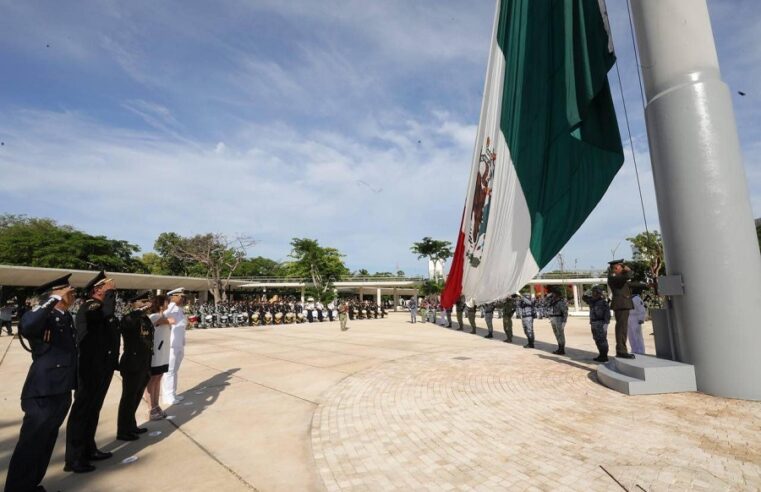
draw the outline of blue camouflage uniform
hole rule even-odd
[[[536,316],[536,312],[534,308],[534,301],[529,297],[524,295],[519,298],[517,305],[517,312],[522,321],[523,329],[528,341],[527,347],[533,347],[534,343],[534,338],[533,321]]]

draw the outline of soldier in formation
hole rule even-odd
[[[549,318],[558,346],[558,348],[552,353],[558,355],[565,355],[565,337],[564,330],[568,315],[568,306],[564,295],[561,295],[559,287],[553,286],[545,297],[543,303],[544,315]]]
[[[536,316],[536,312],[534,308],[534,301],[528,295],[524,294],[517,301],[517,313],[522,322],[523,329],[527,339],[527,343],[523,348],[534,348],[534,336],[533,323]]]
[[[607,362],[609,347],[607,337],[607,329],[611,318],[610,309],[607,299],[603,296],[603,290],[598,286],[594,286],[590,292],[582,295],[582,300],[588,304],[590,309],[590,325],[593,338],[598,350],[599,355],[592,360],[598,362]]]
[[[513,333],[512,318],[516,311],[516,300],[519,296],[517,294],[513,294],[505,299],[501,306],[503,327],[506,337],[504,341],[507,343],[512,343]]]

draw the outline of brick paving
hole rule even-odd
[[[91,474],[73,475],[62,472],[64,427],[44,483],[48,490],[129,492],[142,490],[183,491],[281,491],[614,490],[761,490],[761,404],[692,394],[627,397],[600,386],[594,378],[589,327],[584,319],[571,319],[567,329],[568,357],[553,356],[553,335],[546,320],[536,322],[537,350],[522,349],[523,338],[506,345],[497,329],[494,341],[428,324],[410,325],[402,313],[388,319],[352,322],[348,332],[340,333],[337,322],[308,325],[190,331],[179,384],[188,404],[169,408],[175,420],[144,423],[152,432],[132,444],[114,441],[115,419],[121,387],[116,377],[109,391],[98,428],[97,444],[116,455]],[[23,417],[17,401],[30,360],[18,343],[2,336],[0,346],[0,484]],[[132,455],[139,459],[126,466],[120,463]],[[652,351],[652,338],[646,325],[646,342]],[[144,405],[137,417],[144,417],[148,409]]]
[[[599,386],[588,365],[514,346],[418,355],[383,364],[345,379],[324,395],[312,421],[312,446],[319,471],[328,491],[361,490],[628,490],[761,490],[761,413],[758,403],[740,402],[693,394],[628,397]]]

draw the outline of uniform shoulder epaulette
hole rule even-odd
[[[88,310],[92,311],[93,310],[99,309],[101,307],[101,303],[97,301],[93,300],[91,301],[87,301],[88,306]]]

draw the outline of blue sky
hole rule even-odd
[[[426,236],[454,241],[459,224],[480,106],[494,4],[493,0],[279,1],[269,0],[74,2],[0,0],[0,141],[0,212],[49,217],[91,233],[129,240],[149,252],[159,232],[249,234],[259,241],[248,253],[284,260],[291,237],[312,237],[345,253],[349,268],[423,273],[427,267],[409,252],[410,243]],[[708,0],[724,78],[732,90],[754,214],[761,217],[761,13],[756,0]],[[625,238],[644,230],[630,151],[626,163],[603,200],[563,251],[567,268],[601,267],[612,256],[630,256]],[[657,230],[657,214],[625,1],[607,0],[630,118],[649,226]],[[612,70],[610,79],[624,132],[617,77]]]

